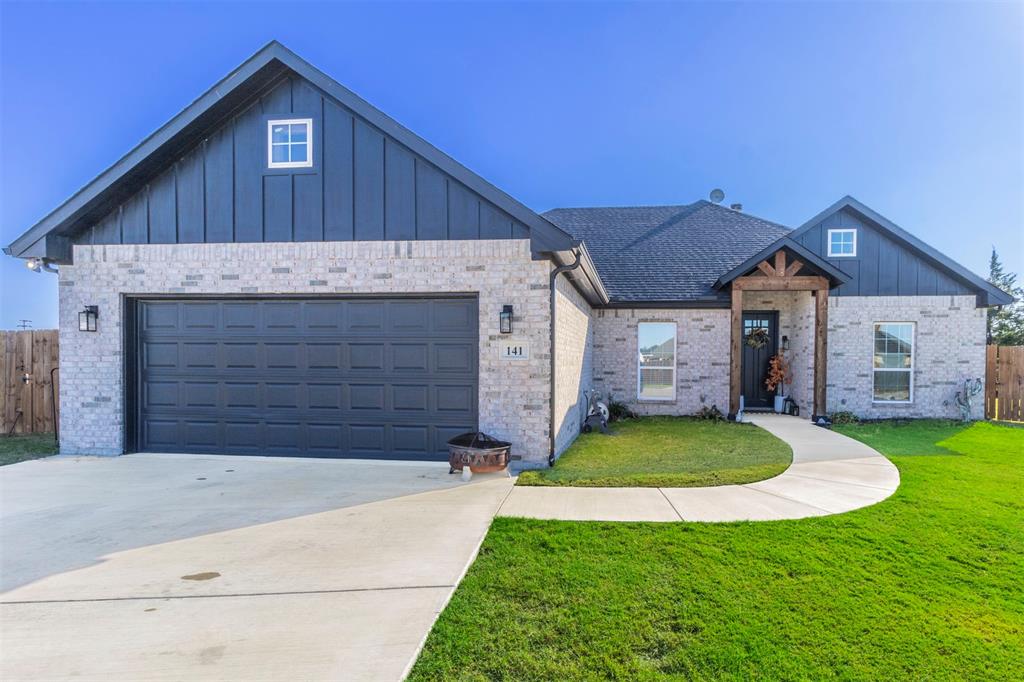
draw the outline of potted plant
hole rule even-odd
[[[769,391],[777,391],[774,401],[774,411],[781,414],[784,410],[786,397],[785,391],[785,387],[792,379],[792,375],[790,367],[781,351],[780,351],[770,359],[768,374],[764,384]]]

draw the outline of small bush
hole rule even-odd
[[[851,424],[855,424],[860,421],[854,413],[847,411],[840,411],[831,414],[830,417],[831,423],[835,425]]]
[[[607,404],[609,411],[609,421],[614,422],[629,419],[635,419],[637,415],[626,403],[610,398]]]
[[[700,420],[713,421],[725,421],[726,419],[725,415],[718,409],[716,405],[708,406],[704,405],[695,413],[695,417]]]

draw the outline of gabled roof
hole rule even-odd
[[[913,251],[926,260],[947,271],[953,276],[978,291],[981,298],[980,305],[1007,305],[1013,302],[1013,297],[940,252],[848,194],[791,232],[790,237],[795,239],[834,213],[844,209],[849,209],[871,223],[889,237]]]
[[[713,286],[718,290],[735,279],[753,271],[761,261],[768,259],[779,250],[785,250],[803,262],[804,266],[811,268],[829,279],[831,287],[836,287],[850,280],[850,276],[835,267],[827,261],[786,235],[769,245],[720,277]]]
[[[574,245],[572,238],[533,211],[413,133],[277,42],[272,41],[197,99],[167,123],[19,237],[3,251],[13,256],[66,258],[67,238],[110,210],[119,196],[140,185],[179,155],[199,142],[207,131],[233,114],[240,105],[258,91],[290,70],[312,83],[375,126],[529,227],[534,252],[568,252]]]
[[[720,306],[729,298],[713,286],[721,275],[730,271],[789,233],[790,228],[702,200],[688,205],[633,207],[581,208],[560,208],[546,212],[542,215],[576,238],[585,241],[613,303],[683,303],[688,307],[703,305]]]

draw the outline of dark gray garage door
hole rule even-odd
[[[148,300],[136,302],[137,352],[137,444],[140,451],[411,459],[446,459],[446,441],[454,435],[477,428],[478,310],[476,298],[364,299]]]

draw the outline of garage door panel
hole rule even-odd
[[[140,450],[301,456],[445,459],[449,437],[476,428],[478,331],[475,299],[239,300],[142,301],[139,305],[138,428]]]
[[[186,381],[182,383],[182,406],[188,408],[204,408],[209,407],[216,408],[220,406],[223,401],[220,392],[220,387],[218,383],[214,382],[202,382]]]
[[[181,310],[182,329],[190,331],[209,331],[217,329],[220,324],[219,316],[220,306],[216,303],[187,303],[182,305]]]

